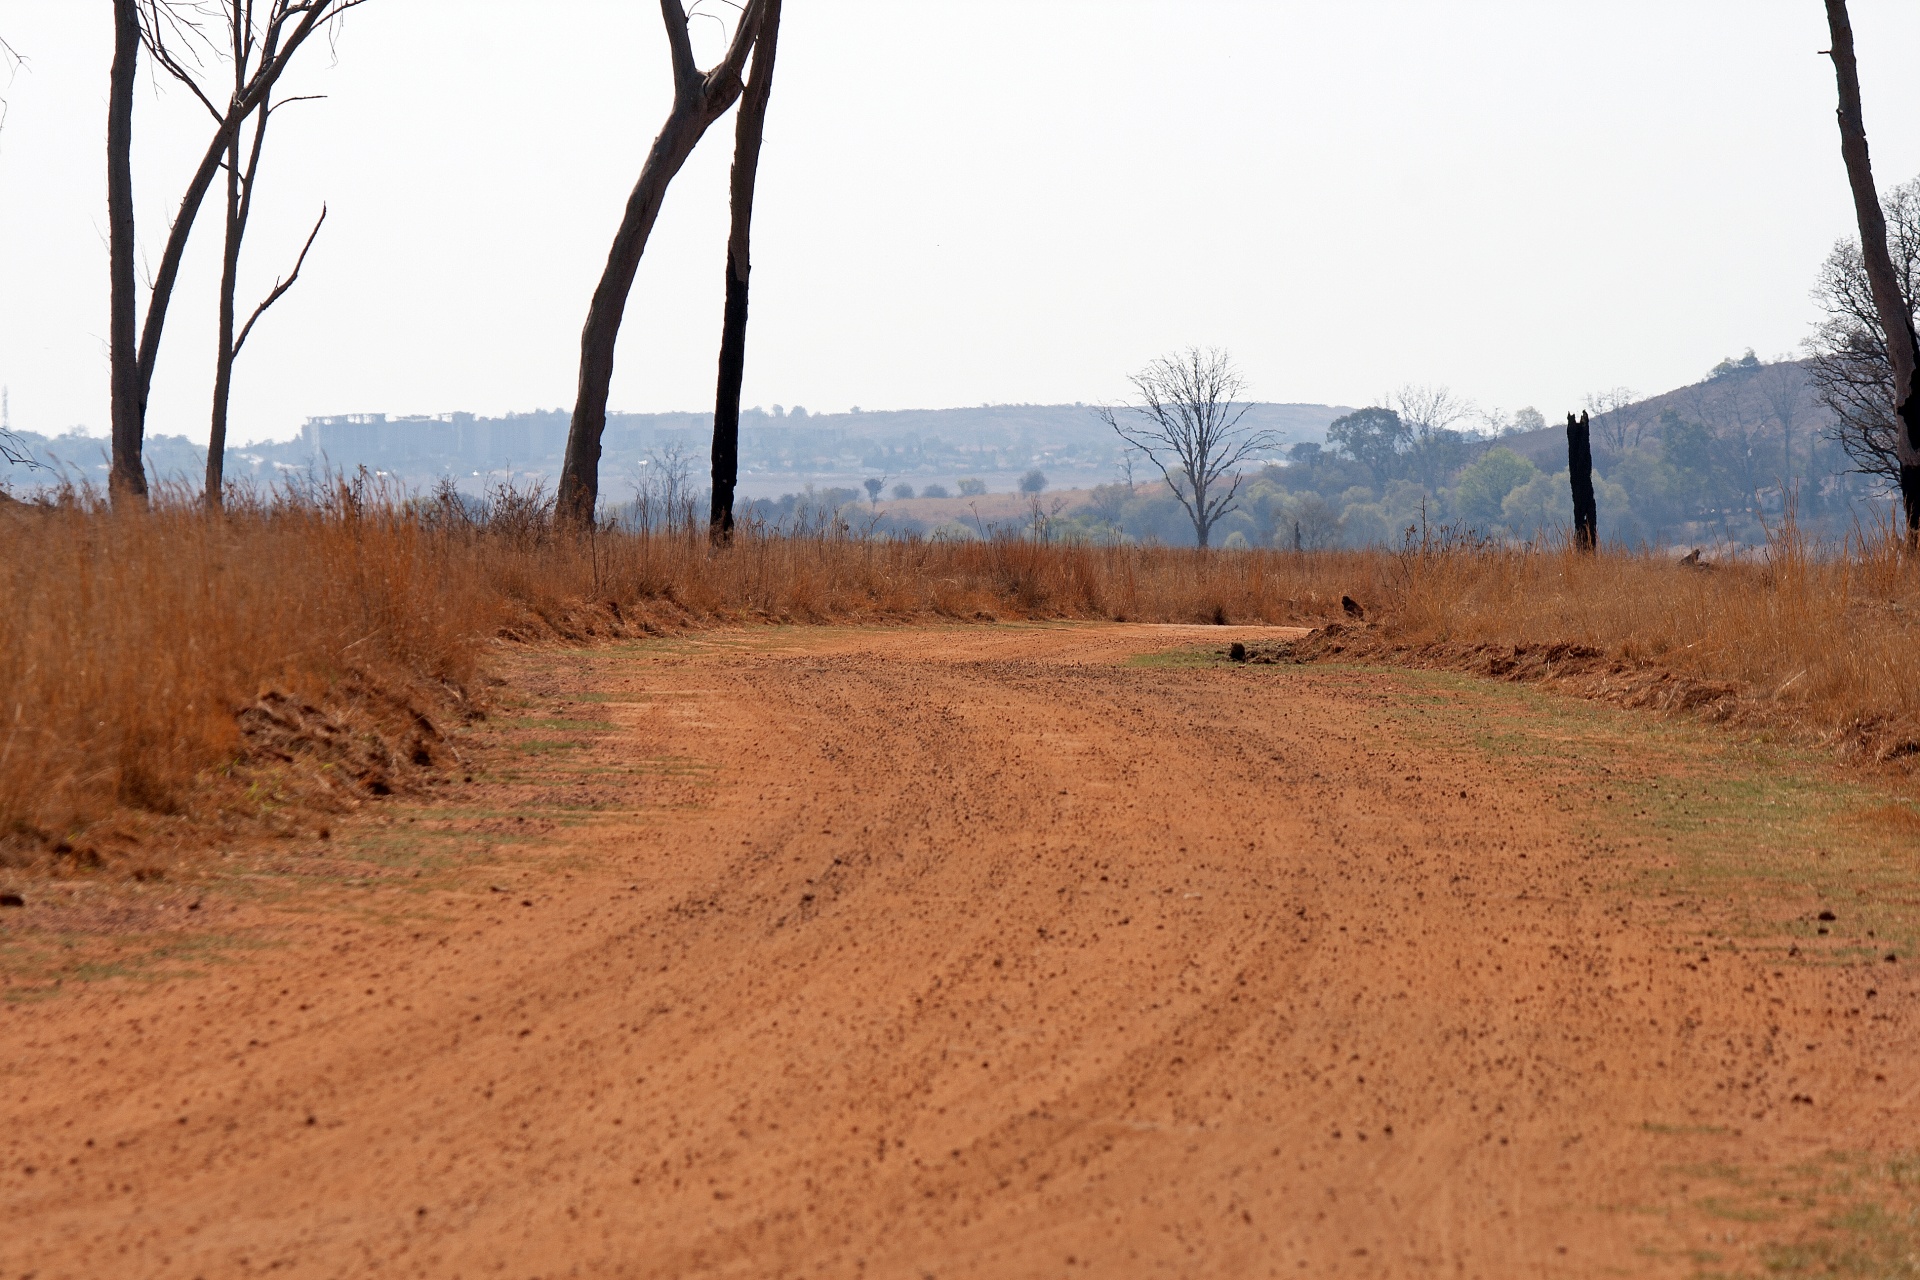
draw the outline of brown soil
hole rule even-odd
[[[1649,900],[1639,873],[1672,863],[1660,840],[1594,837],[1595,814],[1565,776],[1458,741],[1415,740],[1391,672],[1126,665],[1130,654],[1200,642],[1269,644],[1289,633],[1249,628],[1035,626],[751,633],[507,659],[533,704],[513,740],[466,742],[483,780],[360,836],[426,846],[429,834],[490,847],[487,863],[370,888],[205,908],[269,947],[169,982],[103,982],[0,1010],[0,1275],[71,1276],[426,1276],[1691,1275],[1709,1259],[1736,1274],[1810,1221],[1811,1197],[1758,1216],[1712,1208],[1711,1187],[1757,1188],[1823,1152],[1888,1153],[1911,1141],[1920,1100],[1919,988],[1908,961],[1789,961],[1786,941],[1714,935],[1715,908]]]

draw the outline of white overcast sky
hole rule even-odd
[[[1834,86],[1819,0],[788,0],[758,203],[746,403],[829,410],[1116,398],[1130,369],[1189,342],[1228,346],[1260,399],[1366,404],[1404,382],[1445,383],[1483,405],[1562,412],[1589,390],[1623,384],[1651,393],[1696,379],[1723,354],[1794,350],[1814,315],[1807,293],[1822,255],[1853,226],[1833,118]],[[328,95],[277,118],[243,270],[243,294],[260,295],[287,266],[323,200],[332,211],[299,285],[262,324],[237,374],[234,439],[285,437],[316,414],[497,412],[571,405],[579,327],[625,198],[669,99],[666,44],[653,0],[369,0],[290,87]],[[0,0],[0,31],[30,62],[12,76],[0,146],[0,370],[17,428],[105,430],[107,401],[103,135],[111,32],[109,0]],[[671,191],[627,312],[612,403],[628,411],[710,408],[721,301],[731,117],[716,125]],[[1920,173],[1920,7],[1909,0],[1854,0],[1869,129],[1882,188]],[[149,430],[205,438],[212,363],[217,218],[203,218],[168,328]],[[141,241],[151,261],[208,125],[175,89],[143,80],[136,131]],[[700,22],[705,57],[719,49],[718,24]]]

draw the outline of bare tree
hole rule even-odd
[[[1837,115],[1845,161],[1859,225],[1863,266],[1887,350],[1892,376],[1892,402],[1899,429],[1893,434],[1909,547],[1920,543],[1920,338],[1916,331],[1909,297],[1901,295],[1901,281],[1890,253],[1884,215],[1872,175],[1851,26],[1845,0],[1826,0],[1839,100]]]
[[[666,122],[650,148],[630,197],[583,327],[577,393],[557,495],[558,517],[576,527],[592,525],[598,494],[598,470],[617,339],[629,294],[650,234],[670,183],[708,127],[731,107],[743,90],[741,74],[760,30],[766,0],[747,0],[724,59],[704,74],[695,61],[686,12],[680,0],[660,0],[673,69],[674,97]]]
[[[749,295],[751,225],[758,163],[776,56],[781,0],[767,0],[754,50],[753,61],[737,117],[735,151],[731,179],[731,220],[725,290],[725,307],[712,440],[710,538],[719,545],[732,539],[734,498],[737,481],[740,398],[743,383]]]
[[[1626,386],[1616,386],[1608,389],[1586,394],[1584,407],[1603,446],[1616,455],[1623,453],[1637,444],[1643,426],[1629,410],[1639,400],[1636,392]]]
[[[1834,414],[1829,436],[1844,450],[1858,472],[1878,477],[1897,488],[1900,478],[1900,422],[1895,412],[1895,376],[1879,313],[1859,244],[1849,238],[1836,244],[1821,267],[1813,295],[1825,316],[1806,345],[1811,357],[1805,369],[1815,399]],[[1892,188],[1883,201],[1883,221],[1901,303],[1911,324],[1920,298],[1920,177]]]
[[[1415,434],[1417,444],[1419,438],[1444,430],[1471,412],[1471,406],[1454,394],[1449,387],[1414,384],[1406,384],[1393,397],[1402,420]]]
[[[146,408],[166,317],[193,224],[212,182],[227,160],[244,122],[265,104],[295,55],[317,31],[366,0],[269,0],[260,43],[272,56],[261,56],[227,102],[221,106],[200,87],[190,68],[196,42],[204,43],[200,26],[202,10],[197,0],[114,0],[115,50],[110,83],[108,133],[108,192],[111,296],[110,341],[112,448],[110,487],[116,498],[143,505],[147,494],[142,455]],[[133,103],[139,55],[143,48],[167,71],[189,87],[216,120],[214,132],[182,198],[152,282],[145,321],[138,321],[134,261],[136,251],[132,172]]]
[[[209,508],[218,509],[223,501],[225,452],[234,363],[257,322],[294,284],[327,214],[324,206],[289,275],[275,284],[235,334],[235,298],[241,247],[250,217],[267,126],[274,111],[299,97],[275,102],[270,87],[251,116],[251,143],[243,146],[245,127],[232,133],[226,156],[226,202],[215,377],[203,499]],[[272,60],[276,51],[269,41],[275,32],[256,23],[256,0],[230,0],[226,5],[228,52],[235,97],[242,93],[260,63]],[[168,69],[184,73],[185,67],[175,62]]]
[[[1251,405],[1244,401],[1245,384],[1224,350],[1194,348],[1158,359],[1130,379],[1138,398],[1136,404],[1096,410],[1127,446],[1151,460],[1193,523],[1198,547],[1207,548],[1213,526],[1236,507],[1241,464],[1258,452],[1278,447],[1278,438],[1271,432],[1250,430],[1241,424]]]
[[[1451,425],[1471,413],[1471,406],[1445,386],[1406,384],[1393,396],[1400,417],[1409,434],[1407,457],[1425,485],[1433,487],[1461,461],[1458,435],[1450,431]]]
[[[1787,357],[1782,357],[1765,365],[1765,372],[1756,382],[1756,390],[1782,432],[1781,474],[1779,480],[1784,498],[1795,477],[1793,430],[1802,418],[1806,407],[1808,380],[1805,370],[1796,362]]]

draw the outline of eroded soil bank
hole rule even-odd
[[[1035,626],[745,633],[511,658],[521,714],[477,731],[475,780],[450,801],[393,810],[272,861],[156,889],[143,907],[211,957],[192,971],[11,983],[0,1025],[0,1275],[797,1276],[1907,1274],[1920,1087],[1913,946],[1920,910],[1912,812],[1796,757],[1517,688],[1428,673],[1212,662],[1205,649],[1280,635],[1249,628]],[[9,953],[42,955],[60,928],[33,903],[0,919]]]

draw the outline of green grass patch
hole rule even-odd
[[[1130,656],[1124,665],[1128,667],[1155,670],[1177,670],[1201,668],[1213,666],[1241,666],[1227,659],[1223,644],[1219,649],[1202,647],[1183,647],[1136,654]]]

